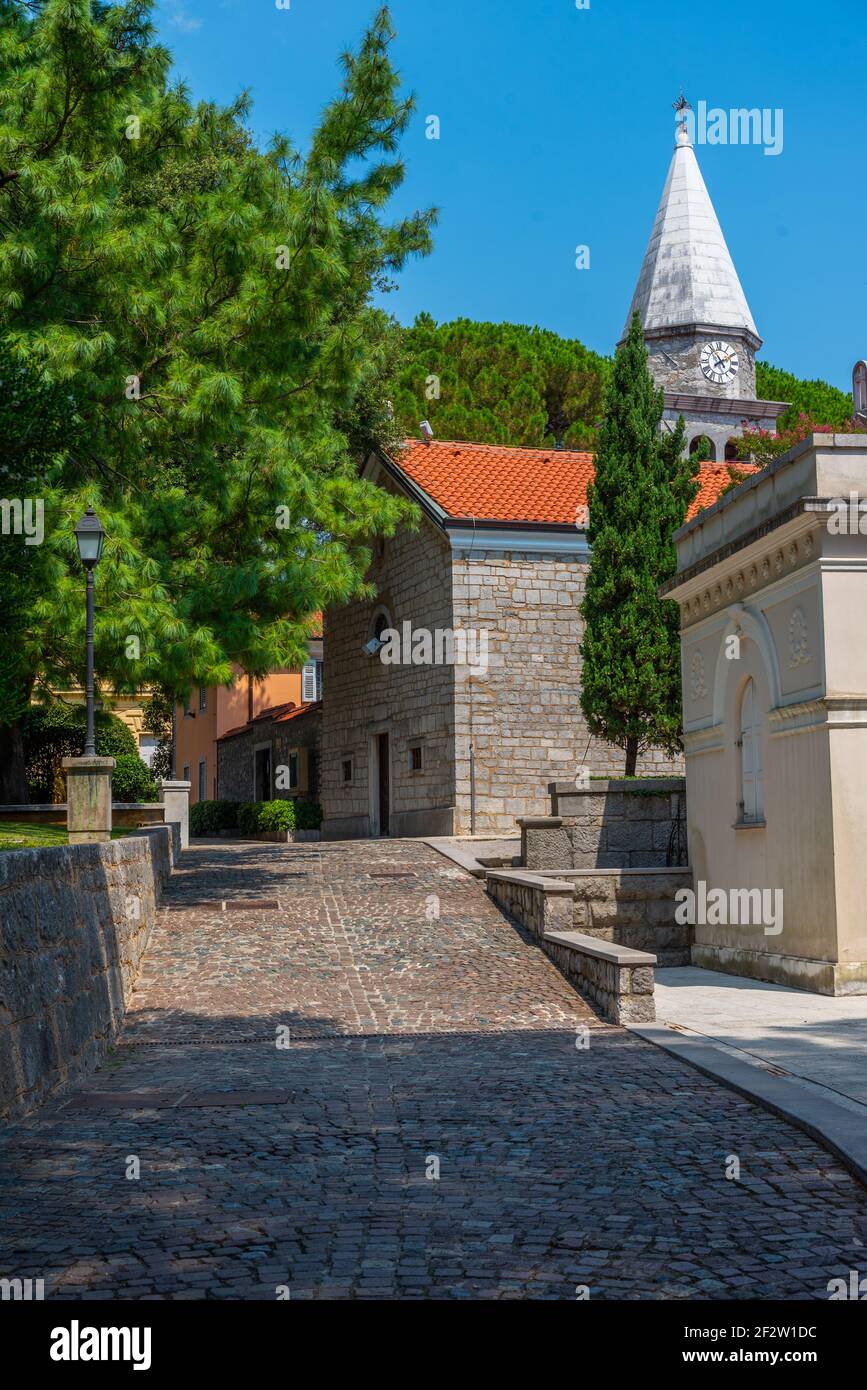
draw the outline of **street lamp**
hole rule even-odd
[[[94,626],[94,570],[101,557],[105,537],[105,533],[92,507],[89,507],[74,530],[80,560],[86,571],[86,701],[87,727],[84,756],[96,757],[94,714],[94,652],[93,648]]]

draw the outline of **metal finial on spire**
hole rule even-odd
[[[688,128],[686,112],[692,110],[691,105],[686,98],[682,89],[679,98],[671,105],[677,114],[677,137],[679,142],[682,142],[688,138]]]

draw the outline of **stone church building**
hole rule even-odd
[[[325,837],[514,833],[516,818],[544,814],[549,810],[548,784],[574,778],[578,772],[622,774],[625,754],[589,736],[580,708],[582,623],[580,609],[590,557],[585,531],[587,492],[594,456],[577,451],[528,449],[422,439],[408,440],[396,457],[370,456],[363,476],[418,503],[421,526],[379,543],[369,576],[377,596],[328,611],[325,620],[321,788]],[[651,371],[665,393],[665,421],[685,415],[689,440],[706,435],[713,458],[701,468],[700,490],[689,516],[712,504],[730,482],[731,439],[747,421],[770,429],[786,404],[756,400],[754,356],[761,342],[685,131],[681,128],[632,304],[644,324]],[[639,760],[639,774],[683,772],[682,761],[651,750]],[[448,634],[467,632],[474,661],[449,661]],[[387,660],[382,634],[401,634],[400,660]]]

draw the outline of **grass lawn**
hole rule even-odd
[[[0,821],[0,851],[39,847],[47,847],[67,844],[68,840],[66,827],[62,825],[51,825],[29,824],[25,822]],[[116,828],[112,833],[112,839],[119,838],[137,832],[135,827]]]

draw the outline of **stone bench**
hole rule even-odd
[[[543,938],[542,945],[548,955],[579,991],[590,999],[608,1021],[619,1024],[653,1022],[655,1018],[654,987],[654,972],[656,957],[650,953],[611,943],[602,943],[597,939],[575,931],[548,931]]]

